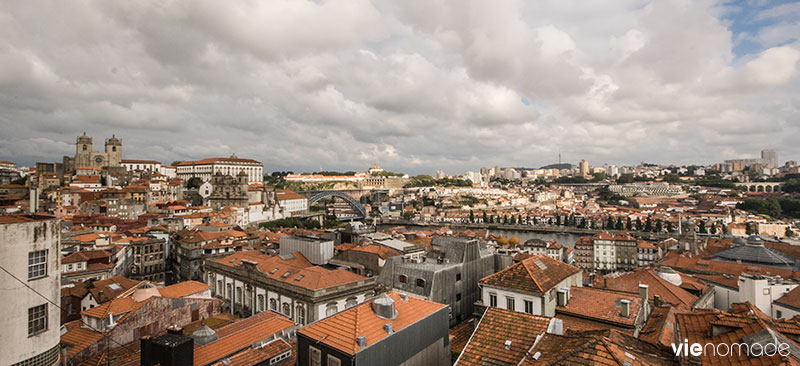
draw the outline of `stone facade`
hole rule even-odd
[[[122,141],[114,136],[105,140],[105,151],[99,152],[93,151],[93,142],[92,138],[84,134],[76,139],[76,153],[72,161],[72,170],[81,167],[121,167]]]
[[[249,187],[247,174],[242,171],[236,176],[225,175],[218,171],[210,180],[213,190],[207,198],[208,205],[217,210],[223,207],[233,205],[243,207],[248,207],[248,193]]]

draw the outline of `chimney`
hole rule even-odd
[[[182,328],[175,326],[167,327],[167,333],[155,338],[149,337],[142,337],[140,340],[141,347],[140,351],[140,362],[141,366],[152,366],[156,365],[165,366],[184,366],[193,364],[193,359],[194,343],[193,339],[182,334]]]
[[[38,188],[32,184],[29,191],[29,210],[31,214],[35,214],[38,210],[39,200]]]
[[[395,308],[395,304],[393,299],[384,293],[377,298],[372,302],[372,309],[375,314],[379,317],[385,319],[393,319],[397,316],[397,312]]]
[[[639,295],[642,297],[643,301],[648,301],[648,285],[644,284],[639,284],[638,287],[639,291]]]
[[[568,304],[569,296],[569,290],[564,288],[560,288],[557,292],[557,306],[565,306]]]
[[[509,350],[511,347],[512,341],[510,340],[506,340],[504,344],[504,346],[505,350]]]
[[[621,316],[624,318],[629,318],[630,314],[630,300],[625,299],[621,299]]]
[[[401,300],[405,302],[408,302],[408,295],[404,293],[401,293],[400,296]]]
[[[356,339],[357,345],[363,348],[367,347],[366,346],[366,337],[364,336],[358,336]]]
[[[384,330],[388,333],[386,334],[390,334],[394,333],[392,323],[387,323],[384,326]]]
[[[654,295],[654,307],[659,307],[661,305],[661,301],[659,296],[658,295]]]

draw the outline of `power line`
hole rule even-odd
[[[45,296],[35,289],[30,286],[24,281],[23,281],[2,266],[0,264],[0,269],[1,269],[15,280],[36,294],[44,299],[49,303],[53,305],[61,311],[63,311],[60,305],[54,302]],[[82,316],[79,320],[91,330],[100,333],[104,337],[108,337],[108,339],[119,346],[126,351],[134,355],[138,356],[138,354],[128,349],[123,345],[113,339],[110,335],[100,331],[96,329],[89,324],[83,321]]]

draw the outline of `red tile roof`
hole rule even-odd
[[[580,269],[542,254],[538,254],[510,266],[496,273],[481,279],[479,283],[496,287],[507,289],[524,291],[530,293],[543,294],[553,288],[566,279],[580,271]]]
[[[195,347],[194,352],[194,366],[207,365],[220,360],[225,357],[233,354],[257,342],[296,325],[297,324],[282,315],[271,311],[267,311],[252,316],[216,330],[219,339],[205,345]]]
[[[519,363],[534,343],[537,336],[546,332],[550,322],[549,318],[541,317],[494,307],[489,307],[483,315],[465,348],[457,360],[456,365],[515,365]],[[506,350],[506,341],[511,341],[510,347]]]
[[[586,365],[609,366],[633,366],[678,365],[669,349],[662,348],[648,344],[624,333],[613,330],[570,333],[564,335],[546,334],[529,353],[520,365]],[[532,357],[536,352],[540,354],[537,360]]]
[[[633,327],[642,304],[642,298],[637,295],[621,292],[591,288],[583,287],[572,287],[570,290],[570,298],[566,306],[557,306],[556,310],[558,314],[563,314],[619,325],[626,327]],[[624,299],[630,301],[629,317],[623,317],[621,314],[622,306],[620,301]]]
[[[173,298],[180,298],[191,295],[208,290],[212,287],[202,282],[195,281],[189,280],[191,281],[185,281],[161,288],[159,288],[159,292],[162,297]]]
[[[350,355],[354,355],[363,348],[356,343],[356,337],[365,336],[367,348],[387,336],[384,325],[388,323],[392,324],[392,329],[397,332],[445,307],[445,305],[409,296],[404,301],[398,293],[390,292],[385,294],[394,300],[397,316],[393,319],[384,319],[377,316],[372,309],[372,301],[365,302],[313,323],[299,330],[298,333],[303,335],[313,340],[322,342]]]
[[[631,272],[629,272],[615,278],[611,277],[606,277],[604,282],[608,289],[627,292],[634,294],[638,294],[639,290],[639,284],[644,284],[648,286],[648,298],[653,300],[656,295],[664,301],[689,311],[698,299],[698,297],[658,276],[653,268],[639,268]]]

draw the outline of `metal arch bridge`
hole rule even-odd
[[[325,198],[332,197],[337,197],[342,199],[350,205],[356,213],[356,216],[347,218],[350,219],[358,220],[366,218],[367,214],[366,209],[360,202],[351,196],[341,191],[317,191],[315,192],[302,192],[305,193],[309,193],[308,204],[310,205],[319,201]]]

